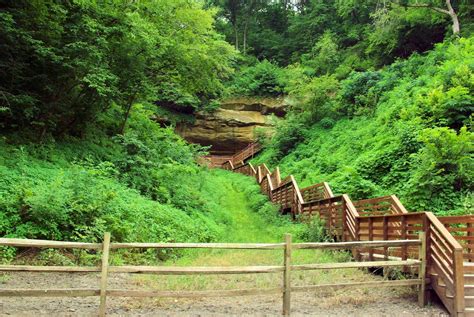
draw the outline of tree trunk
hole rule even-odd
[[[446,6],[447,4],[449,14],[452,20],[452,24],[453,34],[455,35],[459,35],[460,31],[460,24],[459,19],[451,4],[451,2],[450,0],[446,0]]]
[[[239,42],[238,33],[238,29],[237,25],[234,26],[235,36],[235,48],[238,52],[239,48]]]
[[[127,107],[127,109],[125,114],[124,119],[120,128],[119,134],[123,135],[125,130],[126,124],[128,120],[132,107],[133,103],[135,99],[135,95],[132,95],[129,100]]]
[[[243,35],[243,53],[246,54],[247,48],[247,41],[248,25],[248,16],[247,19],[245,21]]]

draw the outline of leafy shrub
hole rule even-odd
[[[330,234],[327,232],[326,223],[317,216],[313,216],[310,220],[304,223],[304,231],[302,231],[299,237],[304,241],[311,242],[324,242],[331,241]]]
[[[338,177],[334,178],[334,189],[338,192],[345,193],[349,193],[351,198],[357,200],[375,196],[380,192],[380,188],[374,183],[362,177],[354,168],[347,167],[342,170],[343,171],[338,173]]]
[[[345,105],[342,111],[347,115],[351,116],[355,115],[370,114],[373,112],[377,104],[379,97],[379,92],[376,85],[382,77],[380,72],[374,72],[369,71],[365,72],[354,72],[345,80],[341,84],[341,97],[344,104]]]
[[[303,122],[297,117],[289,117],[287,120],[279,122],[277,126],[278,133],[272,138],[272,145],[276,150],[277,152],[274,159],[279,159],[288,154],[298,144],[304,140],[305,136],[305,127]]]
[[[466,127],[462,128],[459,133],[451,129],[444,127],[444,128],[425,129],[420,135],[420,139],[424,145],[419,152],[413,156],[414,173],[408,185],[411,194],[409,198],[411,203],[419,208],[424,209],[432,208],[433,205],[442,210],[450,206],[456,206],[460,202],[456,202],[460,192],[468,193],[474,189],[474,166],[473,153],[474,135],[467,131]]]
[[[331,118],[324,118],[320,121],[320,125],[324,128],[327,129],[331,129],[334,125],[335,124],[335,120]]]
[[[311,52],[302,56],[303,63],[308,66],[314,68],[317,74],[322,75],[334,72],[338,65],[340,60],[340,54],[339,50],[338,45],[335,40],[336,37],[334,33],[327,31],[320,37],[311,50]]]
[[[293,107],[295,111],[302,112],[306,122],[312,124],[326,117],[331,117],[335,115],[334,105],[331,98],[337,94],[339,87],[339,81],[333,76],[329,76],[314,77],[312,80],[305,84],[292,87],[288,89],[290,96],[294,101],[295,105]]]
[[[234,95],[268,96],[277,96],[283,93],[284,88],[284,84],[282,81],[282,70],[277,66],[266,60],[258,62],[253,66],[246,67],[236,74],[233,80],[230,84],[230,93]]]

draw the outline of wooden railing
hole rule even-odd
[[[217,167],[222,167],[222,164],[232,159],[232,156],[214,155],[207,155],[199,158],[198,163],[205,165],[212,168]]]
[[[302,205],[301,216],[304,220],[313,216],[316,215],[322,220],[323,220],[329,233],[337,240],[348,241],[357,241],[357,221],[358,213],[347,195],[338,196],[305,202]]]
[[[425,213],[409,213],[407,214],[394,214],[374,216],[363,216],[358,219],[358,240],[362,241],[383,240],[403,240],[418,236],[419,233],[426,231],[424,227],[425,219]],[[401,259],[414,258],[418,258],[417,249],[402,248],[401,250],[392,250],[384,249],[372,250],[366,255],[371,261],[375,258],[381,258],[400,257]]]
[[[470,261],[474,258],[474,215],[449,217],[437,217],[428,212],[414,213],[409,213],[395,195],[360,200],[353,203],[348,195],[334,196],[331,189],[327,183],[321,183],[306,187],[300,190],[295,178],[291,175],[278,182],[272,175],[280,174],[278,167],[272,172],[263,164],[253,169],[249,169],[248,175],[256,178],[262,188],[262,192],[267,194],[272,201],[280,206],[283,213],[290,213],[295,218],[306,221],[314,215],[319,216],[325,223],[328,230],[336,240],[349,241],[398,240],[412,239],[422,232],[426,233],[428,247],[424,254],[419,254],[419,249],[407,246],[397,250],[388,248],[362,249],[353,253],[356,258],[368,260],[381,259],[399,259],[403,260],[423,257],[427,259],[429,273],[436,281],[437,285],[432,282],[433,288],[452,315],[462,314],[464,310],[464,279],[463,258]],[[439,285],[447,290],[440,289]]]
[[[394,195],[387,196],[367,199],[356,201],[355,200],[354,205],[359,212],[360,216],[374,216],[378,215],[399,214],[404,214],[408,213],[404,206],[400,202],[398,198]]]
[[[222,168],[225,170],[233,171],[234,170],[234,166],[231,160],[230,160],[226,161],[226,162],[222,164]]]
[[[328,183],[324,182],[320,183],[306,187],[302,189],[301,188],[301,193],[304,200],[308,202],[311,201],[334,197],[334,195]]]
[[[432,284],[435,289],[441,286],[445,288],[448,296],[440,296],[440,298],[451,313],[457,315],[463,313],[465,308],[464,297],[464,280],[463,257],[463,248],[449,232],[436,216],[430,212],[426,212],[427,226],[426,230],[430,240],[427,244],[428,250],[427,263],[429,263],[429,269],[433,272],[432,277],[440,281]],[[438,295],[442,290],[437,290]]]
[[[459,243],[462,247],[464,251],[463,254],[464,259],[471,263],[474,259],[474,215],[462,215],[460,216],[445,216],[437,217],[439,220],[447,229]]]
[[[261,151],[262,147],[259,143],[251,143],[245,148],[234,155],[233,154],[232,159],[231,159],[233,163],[238,162],[245,161],[250,158],[251,158],[260,151]]]
[[[110,243],[110,234],[106,232],[103,243],[90,243],[0,238],[0,246],[28,247],[41,248],[75,248],[102,251],[102,257],[100,266],[79,267],[75,266],[36,266],[14,265],[0,265],[0,271],[13,272],[17,271],[36,272],[66,272],[70,273],[101,272],[101,278],[99,287],[87,289],[0,289],[0,296],[19,296],[24,297],[33,296],[75,297],[100,296],[99,316],[106,316],[106,303],[107,297],[151,297],[159,298],[164,297],[219,297],[253,295],[282,294],[283,303],[282,307],[283,315],[288,316],[291,310],[291,293],[313,290],[335,289],[353,287],[382,287],[405,286],[419,286],[419,306],[425,306],[424,296],[426,259],[360,262],[301,264],[292,264],[292,249],[305,249],[342,250],[379,247],[392,248],[400,247],[404,248],[411,247],[426,248],[426,237],[422,234],[416,239],[411,240],[328,243],[292,243],[291,235],[286,233],[284,243],[127,243]],[[191,267],[161,266],[109,266],[109,255],[111,250],[127,248],[168,249],[181,248],[222,249],[277,250],[282,250],[283,260],[283,265],[251,266]],[[111,273],[121,273],[175,275],[243,274],[282,273],[282,287],[258,289],[187,291],[109,289],[108,284],[108,278]],[[418,268],[419,275],[415,278],[402,280],[391,280],[368,282],[335,283],[331,284],[300,286],[292,286],[291,272],[296,271],[343,269],[352,268],[387,267],[404,267],[413,266]]]

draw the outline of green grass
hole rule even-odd
[[[274,215],[273,223],[270,217],[259,210],[254,209],[254,201],[257,197],[261,198],[254,180],[251,178],[222,171],[211,171],[215,177],[225,177],[227,182],[222,184],[225,188],[225,196],[220,197],[221,204],[233,224],[226,229],[218,241],[223,242],[257,243],[282,242],[284,233],[289,233],[293,235],[295,241],[299,241],[299,234],[303,229],[303,225],[291,222],[287,219]],[[142,286],[163,290],[197,290],[220,289],[259,288],[279,287],[281,280],[281,274],[249,274],[245,275],[182,276],[138,276],[135,281]],[[214,250],[198,249],[186,252],[182,257],[167,261],[162,265],[169,266],[238,266],[261,265],[283,265],[283,250]],[[355,269],[348,269],[344,270],[332,270],[304,272],[294,272],[293,277],[294,285],[301,285],[354,281],[362,281],[370,278],[363,271]],[[350,255],[345,252],[327,252],[319,250],[294,250],[292,261],[295,264],[343,262],[350,260]]]

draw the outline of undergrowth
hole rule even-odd
[[[289,83],[285,88],[295,102],[285,120],[280,122],[275,135],[266,141],[266,150],[253,161],[257,164],[265,162],[271,166],[279,166],[284,177],[292,173],[302,187],[324,181],[329,182],[336,193],[347,193],[355,200],[391,194],[396,194],[410,211],[432,211],[442,214],[460,214],[473,212],[474,200],[472,193],[474,186],[473,135],[472,131],[474,50],[474,39],[470,37],[440,44],[433,50],[423,55],[413,54],[408,60],[400,60],[380,70],[354,71],[345,79],[339,80],[331,75],[308,77],[301,77],[299,81]]]

